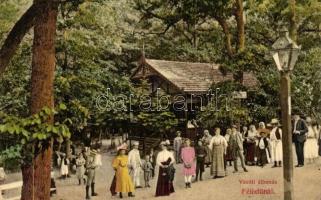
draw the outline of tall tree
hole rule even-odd
[[[53,93],[53,89],[55,65],[55,39],[57,15],[57,4],[52,0],[34,0],[34,4],[39,3],[43,4],[36,18],[34,28],[34,39],[32,53],[31,97],[30,102],[30,108],[31,114],[35,114],[41,111],[44,107],[53,108],[54,106]],[[25,162],[22,167],[23,182],[22,195],[22,200],[50,200],[50,176],[51,166],[52,144],[51,139],[48,140],[41,143],[37,142],[30,144],[33,151],[32,162]],[[53,123],[53,117],[50,117],[48,123]]]
[[[296,11],[296,0],[289,0],[289,21],[290,23],[289,27],[289,31],[291,39],[293,39],[295,42],[297,39],[297,28]]]

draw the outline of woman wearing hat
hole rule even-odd
[[[120,198],[123,198],[123,193],[128,193],[129,198],[130,197],[134,197],[133,193],[134,191],[134,186],[130,177],[128,167],[128,157],[126,154],[127,149],[127,145],[123,144],[117,148],[118,152],[118,153],[117,157],[113,160],[112,167],[115,169],[116,173],[116,185],[115,192],[119,193]]]
[[[307,127],[308,127],[307,138],[304,147],[304,157],[310,161],[310,162],[314,162],[314,161],[318,156],[318,144],[317,140],[318,136],[318,131],[316,127],[312,125],[312,119],[309,117],[307,117],[306,119]]]
[[[159,196],[167,196],[174,192],[174,188],[172,182],[174,177],[173,172],[173,164],[175,161],[173,153],[167,150],[167,146],[169,145],[169,141],[165,141],[161,142],[160,146],[162,150],[158,153],[157,157],[156,162],[159,167],[159,173],[157,182],[156,193],[156,197]]]

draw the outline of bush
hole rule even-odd
[[[9,171],[14,172],[19,170],[20,169],[21,157],[21,145],[14,145],[16,146],[11,146],[11,147],[1,152],[0,153],[0,166],[3,166],[6,171]]]

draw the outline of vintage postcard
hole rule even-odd
[[[91,200],[122,199],[145,200],[321,200],[321,0],[315,0],[0,0],[0,200]]]

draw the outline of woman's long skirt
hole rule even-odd
[[[224,149],[223,145],[214,145],[213,148],[213,153],[211,169],[211,175],[221,177],[226,175],[226,174],[224,166]]]
[[[320,157],[321,155],[321,139],[319,139],[318,142],[319,148],[318,153]]]
[[[156,193],[156,197],[159,196],[167,196],[171,193],[175,192],[174,189],[173,184],[169,179],[169,175],[167,174],[167,170],[164,168],[159,167],[159,172],[157,184]]]
[[[246,148],[247,148],[246,153],[246,161],[249,162],[254,163],[255,161],[255,153],[256,147],[255,143],[247,143]]]
[[[314,138],[307,138],[307,139],[304,146],[304,158],[309,159],[317,158],[318,156],[318,143],[316,139]]]
[[[232,150],[230,146],[229,147],[228,145],[227,150],[225,157],[225,160],[228,161],[233,161]]]
[[[111,185],[109,189],[113,197],[114,196],[117,194],[116,189],[116,176],[115,174]]]
[[[212,163],[212,159],[211,154],[212,156],[211,150],[207,145],[206,147],[206,152],[207,154],[205,158],[205,165],[208,165]]]
[[[78,179],[83,179],[84,177],[85,172],[85,168],[82,164],[82,166],[77,166],[76,173]]]

